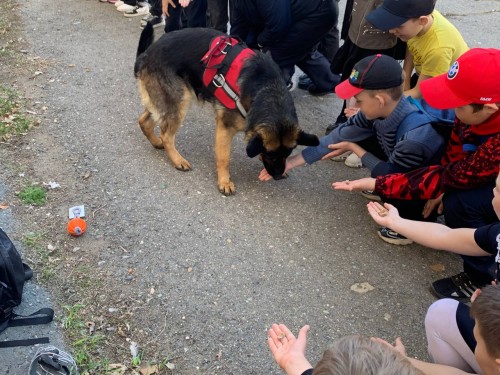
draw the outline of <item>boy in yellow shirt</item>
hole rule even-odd
[[[452,65],[468,48],[459,31],[444,17],[434,8],[435,0],[384,0],[382,5],[368,14],[365,18],[375,27],[384,31],[388,31],[407,43],[407,50],[403,68],[406,74],[404,85],[405,95],[415,98],[421,98],[420,84],[423,80],[446,73]],[[414,68],[417,75],[411,76]]]

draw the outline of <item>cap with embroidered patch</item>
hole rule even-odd
[[[384,0],[381,6],[372,11],[366,16],[366,20],[370,22],[374,27],[380,30],[385,31],[396,28],[400,26],[411,18],[417,18],[431,14],[434,9],[436,0]]]
[[[400,64],[393,58],[382,54],[378,54],[364,58],[355,64],[349,78],[336,86],[335,91],[338,96],[343,99],[350,98],[364,90],[373,90],[388,89],[402,85],[402,69]]]
[[[440,109],[445,109],[454,108],[470,104],[500,103],[500,80],[494,78],[500,74],[500,49],[488,48],[475,48],[466,52],[454,62],[448,72],[439,76],[425,80],[420,83],[420,89],[424,98],[430,106]]]

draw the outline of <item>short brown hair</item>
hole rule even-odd
[[[400,99],[403,95],[403,86],[401,85],[399,86],[398,86],[386,89],[370,90],[365,90],[369,95],[373,97],[379,93],[381,92],[385,93],[390,96],[392,100],[396,101]]]
[[[338,340],[328,349],[324,353],[322,358],[313,370],[313,375],[375,375],[379,374],[390,375],[423,375],[423,373],[412,365],[409,360],[395,350],[390,348],[385,345],[362,336],[347,336]]]
[[[500,358],[500,286],[488,285],[482,289],[480,294],[472,304],[471,307],[471,315],[476,321],[481,335],[485,342],[488,353],[491,356],[495,358]]]

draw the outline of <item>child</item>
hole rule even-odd
[[[429,122],[425,122],[420,126],[401,131],[399,125],[410,122],[414,126],[415,116],[420,114],[415,106],[409,103],[403,95],[402,84],[402,70],[400,64],[389,56],[379,54],[364,58],[355,65],[349,78],[336,87],[336,94],[342,98],[355,97],[360,110],[356,115],[327,135],[321,138],[319,146],[306,148],[300,153],[288,158],[285,171],[306,164],[311,164],[319,160],[351,151],[358,156],[371,171],[372,176],[380,176],[390,173],[408,171],[427,165],[431,165],[438,160],[444,149],[444,140]],[[421,214],[425,201],[401,201],[395,202],[405,217],[415,219],[421,218]],[[411,243],[407,238],[392,238],[387,231],[388,240],[402,244]],[[263,170],[259,176],[259,180],[268,180],[272,178]]]
[[[340,190],[354,191],[372,190],[383,198],[413,199],[429,199],[422,215],[427,215],[437,207],[440,212],[444,212],[446,224],[453,228],[476,228],[499,221],[491,205],[493,184],[499,172],[500,156],[500,81],[494,79],[500,70],[500,50],[475,48],[465,53],[453,64],[448,73],[422,82],[422,92],[425,100],[432,106],[438,108],[455,108],[456,119],[446,152],[440,165],[421,168],[405,174],[399,173],[354,181],[333,183],[333,188]],[[491,257],[471,257],[463,254],[464,272],[451,277],[435,281],[432,285],[432,289],[439,298],[467,299],[471,297],[470,289],[475,289],[490,282],[494,265]]]
[[[423,375],[423,373],[413,366],[407,358],[386,345],[363,336],[349,336],[341,338],[335,341],[330,348],[326,350],[314,370],[305,356],[306,342],[306,336],[310,327],[306,325],[300,329],[297,339],[284,324],[273,324],[268,333],[268,344],[273,357],[278,365],[289,375],[374,375],[378,374],[389,375]]]
[[[375,338],[370,340],[359,336],[345,337],[335,341],[330,349],[325,351],[322,358],[313,370],[305,355],[308,326],[302,327],[296,338],[284,324],[273,324],[268,333],[268,344],[273,357],[279,366],[289,375],[374,375],[378,374],[391,375],[415,375],[419,374],[432,375],[467,375],[471,366],[477,374],[492,375],[500,372],[500,286],[486,286],[473,302],[470,311],[474,321],[466,327],[462,325],[453,332],[446,332],[444,322],[455,321],[455,315],[444,315],[436,316],[440,323],[438,327],[440,338],[446,337],[450,340],[440,347],[435,346],[431,343],[436,339],[428,336],[429,344],[429,353],[436,363],[428,363],[407,356],[402,341],[398,337],[394,347],[385,341]],[[466,333],[470,335],[475,342],[472,348],[468,348],[464,341]],[[437,312],[434,304],[430,307],[426,322],[426,329],[428,333],[428,316]],[[470,367],[464,371],[460,366],[466,359],[470,361]],[[435,360],[444,354],[445,363]],[[462,304],[465,313],[469,313],[469,307]],[[466,347],[463,352],[461,346]],[[436,302],[441,303],[446,300]]]
[[[366,16],[367,20],[380,30],[388,31],[407,43],[407,52],[404,63],[404,70],[406,74],[404,86],[405,95],[415,98],[421,98],[420,83],[427,79],[447,72],[453,62],[465,52],[468,48],[459,31],[434,8],[435,0],[384,0],[382,6],[374,10]],[[411,84],[413,67],[417,73],[413,78],[414,85]]]
[[[418,222],[402,219],[394,207],[387,204],[383,207],[378,203],[371,201],[368,205],[368,211],[377,224],[389,227],[420,244],[432,248],[470,256],[488,256],[495,265],[493,284],[498,284],[500,276],[500,221],[475,229],[464,228],[452,229],[440,224]],[[431,306],[426,317],[426,328],[429,345],[429,351],[435,362],[454,366],[466,371],[472,371],[481,372],[480,367],[487,373],[484,367],[479,363],[478,350],[476,350],[477,363],[474,357],[476,342],[473,337],[474,321],[469,318],[469,311],[467,306],[454,300],[448,299],[443,299]],[[492,303],[497,303],[496,307],[491,309],[489,321],[478,319],[482,323],[489,328],[485,331],[478,329],[485,336],[500,338],[500,328],[493,328],[500,320],[500,295],[498,289],[492,297],[486,291],[480,300],[487,299]],[[496,215],[500,220],[500,174],[496,180],[496,185],[492,192],[494,196],[491,204]],[[488,348],[494,358],[500,358],[500,342]],[[471,285],[463,285],[463,293],[474,296],[475,288]],[[496,364],[497,372],[500,367],[500,362]],[[476,312],[484,310],[476,308]]]
[[[379,53],[393,57],[397,60],[404,59],[405,43],[401,42],[396,49],[397,37],[386,31],[382,31],[374,27],[365,19],[365,15],[382,4],[382,0],[347,0],[342,27],[341,36],[344,42],[333,59],[331,67],[332,71],[337,74],[341,74],[341,81],[347,80],[355,64],[360,60],[365,57]],[[335,122],[329,125],[326,129],[326,135],[335,128],[347,121],[347,118],[344,112],[347,107],[347,101],[344,99],[342,109]]]

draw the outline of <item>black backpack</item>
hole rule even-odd
[[[12,310],[21,303],[23,289],[25,281],[31,279],[33,273],[29,266],[22,262],[20,255],[12,242],[3,230],[0,227],[0,333],[9,327],[42,324],[48,323],[52,321],[54,313],[52,309],[48,308],[43,308],[28,316],[17,315]],[[0,341],[0,347],[27,346],[39,343],[49,343],[48,337],[42,338],[7,341]]]

